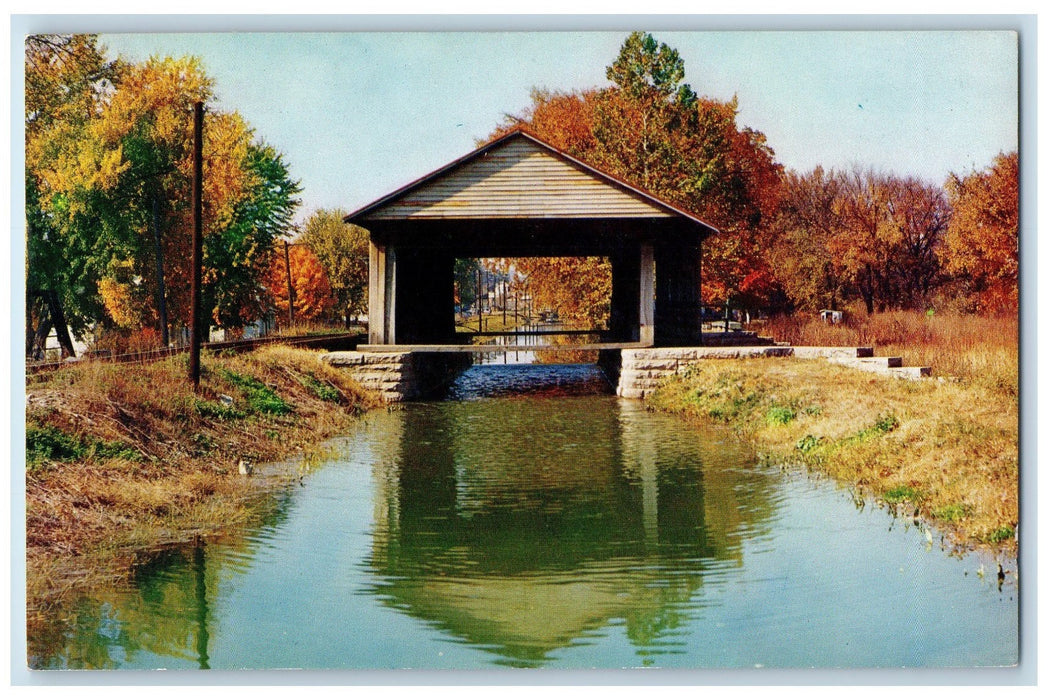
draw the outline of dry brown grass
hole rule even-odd
[[[843,324],[830,325],[811,315],[780,316],[769,320],[761,329],[765,334],[794,345],[858,346],[873,345],[877,355],[902,356],[906,365],[930,366],[936,376],[957,378],[972,385],[1013,399],[1017,397],[1019,384],[1018,319],[1016,315],[992,317],[950,313],[932,315],[911,311],[898,311],[869,315],[859,309],[851,311]]]
[[[239,459],[262,463],[314,448],[318,442],[343,430],[362,411],[377,402],[349,377],[319,361],[317,352],[270,345],[255,352],[240,356],[204,354],[200,391],[195,394],[186,377],[184,356],[142,365],[82,362],[42,379],[33,379],[27,389],[27,458],[26,483],[28,591],[31,611],[45,609],[48,597],[62,592],[80,569],[75,559],[224,532],[256,517],[250,506],[275,479],[256,476],[248,480],[237,472]],[[56,559],[65,562],[60,568],[48,563]]]
[[[975,381],[906,380],[884,377],[818,360],[771,358],[764,359],[708,361],[663,386],[650,401],[653,407],[733,425],[774,462],[803,464],[856,488],[857,492],[929,519],[950,533],[958,546],[983,545],[1008,551],[1015,549],[1018,518],[1018,403],[1005,392],[988,392]]]

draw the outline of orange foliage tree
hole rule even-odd
[[[957,276],[975,299],[979,310],[993,312],[1015,310],[1018,304],[1019,226],[1019,165],[1017,152],[998,155],[990,167],[962,178],[953,174],[946,183],[953,213],[946,236],[946,246],[942,253],[946,270]]]
[[[316,321],[329,316],[337,304],[326,272],[317,257],[308,246],[301,244],[293,244],[288,247],[286,261],[282,243],[274,252],[265,281],[265,287],[276,310],[282,314],[281,318],[286,318],[289,310],[289,292],[294,301],[293,313],[296,321]],[[288,267],[290,267],[290,291],[288,287]]]
[[[533,257],[513,259],[514,267],[524,278],[533,300],[533,308],[540,310],[546,308],[557,311],[562,321],[569,324],[591,328],[607,328],[610,311],[611,285],[611,266],[607,259],[598,257],[579,257],[547,258]]]
[[[942,188],[911,178],[860,170],[841,172],[816,168],[808,174],[788,173],[784,197],[774,228],[772,265],[790,300],[804,309],[837,308],[839,304],[859,298],[869,313],[890,308],[912,308],[924,306],[941,277],[937,255],[950,214]]]
[[[697,214],[723,231],[704,244],[703,297],[712,303],[733,299],[754,304],[766,302],[777,286],[767,259],[768,242],[766,225],[779,204],[782,169],[762,133],[737,125],[737,100],[723,101],[697,96],[684,80],[684,64],[676,51],[647,34],[635,32],[628,36],[607,74],[613,85],[607,88],[565,93],[537,90],[532,92],[532,104],[522,114],[510,117],[492,136],[496,138],[515,128],[523,128],[594,167]]]

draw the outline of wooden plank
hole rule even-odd
[[[637,194],[615,186],[547,152],[531,141],[517,138],[388,203],[366,217],[372,220],[474,218],[665,218],[673,215],[650,203]]]
[[[387,246],[385,257],[385,282],[386,286],[384,297],[385,304],[384,309],[384,342],[391,344],[396,343],[396,302],[397,280],[396,249],[392,246]]]
[[[524,331],[495,331],[473,332],[459,332],[455,335],[470,337],[518,336],[555,336],[592,335],[599,335],[608,331],[597,329],[595,330],[566,330]]]

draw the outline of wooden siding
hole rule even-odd
[[[616,185],[563,159],[525,138],[514,138],[394,198],[364,216],[363,220],[557,218],[666,218],[675,214],[653,204],[638,194]]]

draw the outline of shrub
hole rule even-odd
[[[992,531],[987,538],[988,541],[995,544],[1012,538],[1014,537],[1014,530],[1011,526],[1005,525]]]

